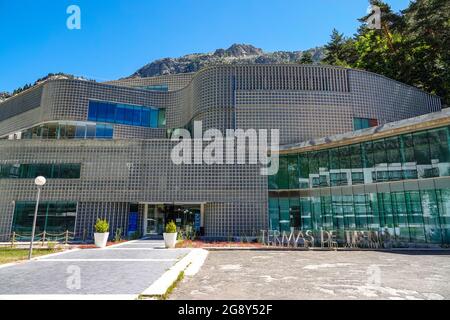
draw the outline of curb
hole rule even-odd
[[[300,247],[298,248],[290,247],[240,247],[205,247],[204,250],[213,251],[302,251],[306,252],[310,251],[312,252],[316,251],[331,252],[355,252],[360,251],[383,252],[387,253],[392,252],[446,252],[450,253],[450,249],[446,248],[394,248],[390,249],[378,248],[326,248],[328,247],[322,248],[318,247],[314,248],[306,248]]]
[[[49,294],[51,295],[0,295],[0,300],[7,301],[23,300],[28,301],[36,301],[38,300],[43,301],[50,300],[54,301],[59,300],[76,300],[80,301],[87,300],[135,300],[139,297],[136,295],[120,294],[116,295],[112,294],[111,295],[107,294],[91,295],[92,294],[84,295],[66,295],[60,294],[62,295],[54,294],[56,295]]]
[[[199,270],[203,264],[208,254],[207,250],[201,249],[194,249],[167,271],[148,288],[140,294],[140,297],[147,298],[159,298],[165,295],[170,287],[176,282],[179,277],[180,273],[185,272],[185,274],[191,276],[196,274]]]

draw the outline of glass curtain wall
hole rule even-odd
[[[450,243],[450,182],[446,177],[450,176],[450,131],[448,126],[345,146],[295,154],[280,155],[279,174],[269,177],[269,218],[270,226],[273,230],[288,231],[293,229],[317,231],[321,229],[342,232],[347,230],[362,231],[381,231],[386,229],[400,241],[411,242],[442,243]]]
[[[450,176],[450,132],[448,127],[424,131],[355,144],[347,146],[297,154],[280,155],[280,164],[278,174],[269,177],[269,189],[274,190],[319,188],[326,187],[349,186],[372,183]]]
[[[88,121],[90,121],[110,123],[145,127],[152,128],[163,128],[165,125],[165,111],[161,111],[160,109],[149,107],[124,104],[119,104],[107,102],[95,101],[89,101]]]
[[[450,243],[450,188],[448,189],[426,190],[395,192],[340,195],[286,197],[271,195],[269,199],[269,221],[271,230],[276,230],[289,232],[295,230],[318,232],[323,229],[336,232],[341,235],[346,231],[382,231],[387,230],[396,240],[406,242],[429,243],[433,244]]]
[[[17,139],[46,139],[53,140],[76,139],[113,139],[113,125],[105,124],[88,123],[78,122],[49,122],[51,123],[46,123],[24,130],[18,134],[16,134]]]
[[[81,171],[81,164],[0,164],[0,179],[33,179],[39,176],[43,176],[47,178],[56,179],[79,179]]]
[[[75,227],[75,222],[77,207],[77,202],[41,202],[38,207],[38,211],[36,229],[36,234],[42,233],[44,231],[48,233],[55,234],[63,233],[66,231],[73,232]],[[31,233],[35,207],[36,203],[31,201],[26,201],[24,202],[16,202],[13,221],[13,228],[12,230],[20,235],[30,235]]]

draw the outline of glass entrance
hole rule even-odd
[[[157,205],[148,205],[148,208],[146,222],[146,228],[145,233],[149,235],[162,234],[164,231],[164,225],[170,221],[174,221],[179,231],[189,233],[196,232],[200,232],[200,205],[162,204]]]
[[[149,207],[148,205],[147,220],[147,225],[146,234],[162,234],[163,232],[164,220],[163,211],[162,211],[160,206],[150,205]]]

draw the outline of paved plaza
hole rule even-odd
[[[234,251],[211,251],[200,272],[195,276],[186,278],[179,284],[169,299],[190,299],[194,300],[211,299],[380,299],[407,299],[450,299],[450,251],[419,252],[415,251],[384,252],[362,251],[277,251],[238,250]]]
[[[70,251],[60,254],[47,256],[30,262],[25,262],[10,266],[0,267],[0,300],[7,295],[111,295],[135,298],[153,283],[178,261],[188,253],[190,249],[164,249],[164,241],[154,241],[140,240],[102,249],[87,249]]]

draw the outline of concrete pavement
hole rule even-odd
[[[178,261],[190,252],[190,249],[164,249],[164,241],[152,240],[138,240],[103,249],[87,249],[70,251],[11,266],[0,268],[0,299],[5,298],[9,295],[103,295],[136,297],[144,291]]]
[[[230,251],[210,251],[205,263],[198,274],[192,277],[186,277],[175,289],[169,298],[174,299],[200,300],[205,299],[253,299],[257,300],[268,299],[344,299],[348,300],[367,299],[411,300],[418,299],[450,299],[450,251],[428,251],[424,252],[412,251],[391,252],[361,251],[288,251],[232,250]]]

